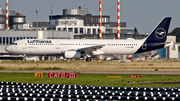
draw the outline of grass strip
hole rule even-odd
[[[53,84],[59,84],[76,85],[80,85],[99,86],[105,86],[124,87],[180,87],[180,84],[150,84],[153,82],[180,82],[180,75],[146,75],[142,74],[143,78],[129,78],[130,75],[128,74],[92,74],[80,73],[76,74],[79,76],[76,78],[48,78],[47,73],[45,73],[43,74],[43,78],[35,78],[35,73],[0,73],[0,81],[17,82],[30,83],[34,83]],[[121,78],[106,78],[109,76],[121,76]],[[129,80],[129,84],[128,82]]]
[[[28,61],[24,62],[16,60],[11,61],[3,60],[2,60],[0,64],[0,70],[76,70],[74,71],[81,70],[104,70],[108,71],[110,70],[114,71],[118,70],[123,71],[180,71],[180,60],[147,60],[141,61],[125,62],[121,62],[117,60],[106,61],[102,61],[100,62],[96,60],[94,60],[91,62],[86,62],[82,60],[70,60],[69,62],[67,61],[62,60],[52,61],[35,61],[37,62],[32,61]]]

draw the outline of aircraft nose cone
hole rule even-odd
[[[5,49],[5,51],[10,52],[10,50],[11,50],[9,46],[6,46]]]

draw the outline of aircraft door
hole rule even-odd
[[[26,40],[23,40],[22,43],[22,49],[26,49],[26,44],[27,46]]]
[[[55,49],[60,49],[60,41],[56,41],[55,45]]]

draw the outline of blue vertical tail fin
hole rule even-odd
[[[145,52],[153,50],[159,49],[164,47],[166,43],[165,44],[167,36],[171,20],[171,17],[166,17],[158,24],[157,28],[156,26],[155,28],[144,41],[142,45],[136,52],[137,53]]]
[[[146,41],[147,43],[152,42],[157,42],[157,43],[161,42],[165,42],[166,40],[169,28],[171,19],[171,17],[165,17],[159,24],[151,33],[147,38]]]

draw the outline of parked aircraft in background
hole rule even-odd
[[[159,24],[146,38],[141,40],[129,39],[124,40],[122,39],[118,40],[96,39],[49,39],[27,39],[19,40],[15,41],[12,45],[7,46],[5,49],[7,52],[16,54],[37,55],[47,55],[60,54],[64,54],[65,59],[69,59],[80,58],[86,56],[86,61],[91,61],[91,57],[95,55],[123,55],[134,54],[149,51],[158,49],[173,45],[173,42],[167,42],[166,39],[171,19],[171,17],[165,17]]]

